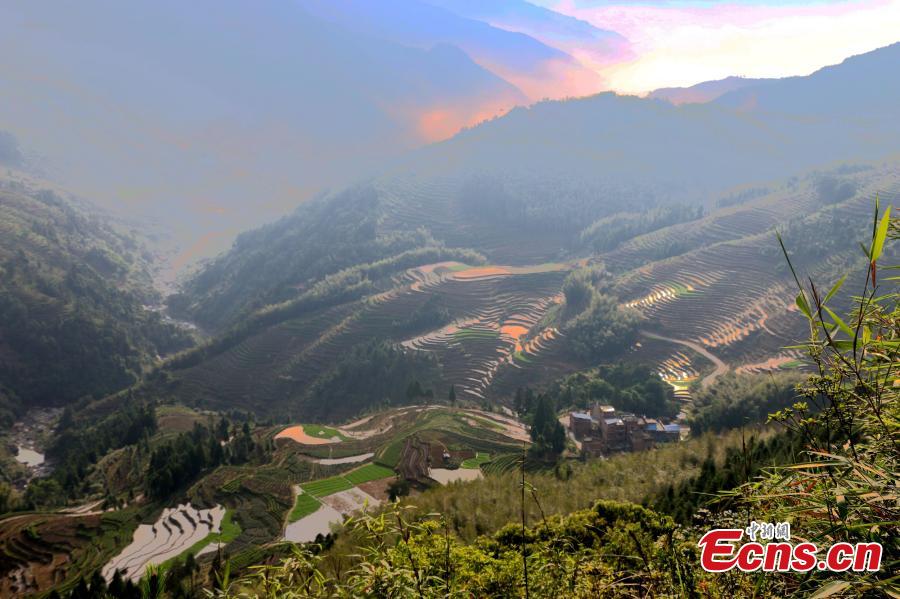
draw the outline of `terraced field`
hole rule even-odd
[[[508,417],[476,410],[449,409],[441,406],[413,406],[382,412],[335,429],[344,435],[353,434],[358,438],[350,442],[371,451],[368,456],[375,455],[375,462],[360,466],[344,462],[341,467],[349,468],[337,474],[316,476],[293,487],[293,505],[286,517],[283,535],[285,539],[297,542],[313,541],[317,535],[327,534],[333,525],[366,505],[376,505],[385,498],[386,481],[405,471],[400,459],[405,447],[412,444],[422,449],[420,456],[424,482],[434,462],[436,477],[444,479],[444,470],[438,467],[443,452],[470,457],[463,462],[461,471],[452,470],[447,480],[481,476],[480,468],[495,454],[507,453],[521,446],[521,439],[528,437],[523,425]],[[281,441],[275,459],[286,464],[288,455],[300,455],[316,464],[320,459],[307,456],[323,451],[322,447]],[[249,482],[244,478],[240,484],[244,487]]]
[[[50,588],[65,590],[75,585],[80,575],[100,569],[116,552],[118,548],[127,544],[138,522],[138,514],[133,509],[123,511],[102,513],[95,511],[76,514],[38,514],[12,515],[0,520],[0,596],[9,597],[46,593]]]
[[[889,164],[876,169],[843,176],[858,189],[849,199],[824,207],[811,184],[797,184],[739,206],[717,211],[698,222],[673,226],[632,240],[601,258],[613,268],[626,269],[616,285],[624,305],[640,310],[648,319],[648,328],[668,338],[697,343],[730,366],[745,371],[761,371],[795,359],[781,349],[803,337],[805,328],[791,300],[793,283],[780,252],[774,228],[802,227],[802,219],[817,219],[820,213],[854,231],[864,232],[871,218],[873,199],[879,191],[883,203],[896,203],[900,186],[900,170]],[[798,270],[824,283],[837,277],[858,249],[850,242],[832,252],[802,253],[788,232],[787,245],[795,250]],[[662,377],[671,382],[682,396],[687,383],[711,367],[707,361],[676,351],[653,356]],[[650,260],[661,248],[676,246],[685,252],[665,260]],[[654,353],[644,348],[638,352],[644,357]]]
[[[236,408],[271,412],[292,417],[291,406],[299,413],[302,395],[350,349],[374,339],[391,339],[411,351],[428,352],[436,357],[441,369],[444,393],[453,384],[460,399],[484,400],[488,388],[500,367],[521,368],[529,365],[558,340],[559,332],[551,328],[541,329],[538,324],[550,308],[561,301],[560,288],[570,266],[562,264],[545,264],[527,267],[503,266],[472,267],[455,261],[414,267],[390,281],[391,288],[368,298],[320,310],[270,326],[222,352],[193,366],[172,372],[176,396],[186,404],[215,409]],[[436,330],[407,333],[397,326],[436,297],[453,322]]]
[[[456,318],[451,324],[403,341],[402,345],[410,349],[435,353],[442,364],[444,379],[456,386],[458,397],[483,401],[499,369],[506,367],[522,367],[538,357],[561,334],[554,328],[541,329],[538,325],[549,309],[561,301],[560,288],[569,267],[552,264],[529,268],[497,267],[431,271],[417,270],[409,273],[417,292],[438,295]]]
[[[210,509],[197,509],[187,504],[164,510],[155,523],[140,525],[135,531],[132,543],[103,567],[102,574],[110,582],[116,571],[121,572],[123,578],[138,581],[150,565],[159,565],[178,556],[192,548],[199,549],[202,542],[212,535],[220,533],[225,510],[221,505]]]

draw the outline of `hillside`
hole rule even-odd
[[[58,191],[33,185],[30,178],[10,171],[0,184],[0,382],[0,399],[3,403],[2,418],[5,424],[21,407],[61,406],[83,397],[99,397],[133,384],[163,354],[183,349],[191,344],[190,337],[172,325],[164,323],[159,313],[146,307],[160,301],[150,282],[153,258],[132,230]]]
[[[281,540],[304,542],[329,534],[330,528],[361,508],[365,500],[372,509],[385,502],[396,472],[405,472],[418,490],[440,485],[444,477],[475,478],[482,476],[480,465],[497,457],[514,455],[528,435],[520,423],[504,415],[477,411],[423,405],[389,410],[332,428],[310,423],[264,427],[210,413],[168,406],[149,411],[147,434],[140,443],[105,450],[97,465],[87,471],[79,497],[83,502],[69,509],[53,510],[52,484],[36,484],[25,496],[37,504],[31,512],[0,517],[0,550],[6,559],[0,561],[0,594],[72,589],[80,576],[101,570],[108,581],[116,568],[122,570],[126,579],[138,580],[148,565],[172,565],[173,560],[187,553],[214,554],[217,541],[226,546],[236,568],[252,564]],[[123,421],[115,416],[80,430],[104,431],[104,427],[121,425]],[[206,450],[211,440],[220,448],[214,452]],[[17,574],[25,566],[28,575]]]
[[[716,99],[727,93],[747,87],[756,86],[766,83],[772,80],[738,77],[729,77],[724,79],[704,82],[688,87],[682,87],[660,88],[649,93],[647,97],[664,100],[676,105],[695,103],[705,103]]]
[[[151,406],[130,400],[105,419],[63,433],[97,441],[136,417],[144,431],[85,470],[79,485],[87,503],[56,511],[47,480],[28,489],[34,511],[0,517],[0,545],[8,559],[0,563],[0,591],[39,593],[54,585],[71,597],[137,593],[134,582],[176,595],[212,588],[226,597],[442,596],[734,596],[894,596],[897,586],[893,570],[900,549],[894,495],[897,461],[897,386],[884,382],[897,360],[896,280],[882,275],[895,264],[898,231],[887,210],[867,214],[859,233],[865,261],[833,261],[845,240],[824,218],[844,223],[855,214],[853,194],[842,194],[811,211],[823,197],[809,198],[798,222],[823,228],[788,225],[784,238],[793,242],[790,265],[813,276],[783,293],[797,296],[798,316],[811,325],[797,349],[813,370],[803,377],[731,377],[704,398],[704,416],[738,418],[742,428],[719,433],[693,431],[692,438],[601,460],[576,459],[572,442],[562,455],[541,459],[535,414],[531,429],[500,411],[428,404],[389,409],[331,427],[303,419],[278,426],[176,406]],[[710,568],[702,538],[712,529],[744,529],[748,512],[763,522],[789,522],[788,545],[812,542],[808,562],[800,552],[768,553],[785,545],[761,534],[753,563],[739,572],[720,559],[721,571]],[[852,265],[847,281],[858,298],[840,300],[839,288],[814,270],[814,264]],[[842,175],[863,189],[864,176],[888,185],[896,169],[844,169]],[[429,276],[420,271],[413,285],[425,287],[468,270],[446,265]],[[778,209],[777,192],[755,206],[758,217]],[[785,401],[766,427],[749,423]],[[862,542],[859,561],[834,559]],[[753,397],[755,414],[729,403]],[[749,200],[724,210],[731,217],[756,202]],[[703,221],[708,228],[724,224],[715,213]],[[765,569],[763,554],[787,566]],[[723,250],[732,240],[713,241],[708,247]],[[95,571],[88,584],[76,577]],[[817,179],[816,190],[834,190]],[[770,266],[778,259],[759,253]],[[845,324],[857,318],[859,332]]]
[[[868,217],[876,192],[887,202],[898,196],[898,141],[885,99],[900,95],[892,83],[876,98],[856,97],[852,108],[840,95],[823,101],[810,122],[790,115],[795,104],[777,105],[781,84],[808,98],[841,80],[858,85],[873,73],[868,65],[892,63],[900,50],[897,44],[800,79],[768,82],[764,89],[773,96],[758,109],[726,108],[730,93],[710,103],[677,107],[662,101],[604,95],[572,102],[547,102],[486,124],[426,150],[379,177],[305,205],[277,223],[243,235],[230,251],[211,261],[170,300],[172,310],[221,334],[210,345],[170,363],[151,395],[164,394],[192,405],[256,410],[267,414],[278,405],[321,419],[342,418],[387,401],[400,402],[416,368],[425,368],[420,382],[441,398],[453,384],[466,400],[508,402],[519,385],[540,386],[563,374],[626,357],[652,366],[688,397],[693,382],[706,386],[727,370],[760,371],[793,365],[796,356],[782,349],[803,333],[802,322],[785,295],[791,281],[788,270],[778,267],[774,229],[815,249],[795,256],[803,271],[829,280],[853,265],[856,241],[850,233]],[[334,382],[373,367],[380,359],[391,365],[392,379],[370,392]],[[595,300],[576,307],[563,298],[567,279],[589,275]],[[618,335],[620,343],[590,350],[584,342]],[[856,155],[882,157],[871,161],[844,161]],[[372,339],[385,343],[377,352]]]
[[[829,280],[854,265],[856,240],[850,232],[863,230],[877,192],[885,202],[898,198],[900,161],[840,167],[724,196],[706,215],[688,214],[684,220],[669,212],[645,213],[642,218],[600,220],[563,252],[530,242],[519,258],[569,255],[568,261],[515,265],[492,262],[468,250],[452,250],[429,237],[424,249],[409,250],[424,233],[378,237],[365,244],[330,245],[328,254],[304,253],[306,247],[320,252],[330,225],[340,229],[368,212],[347,208],[366,197],[382,215],[377,226],[403,228],[404,220],[431,218],[432,230],[475,242],[478,229],[440,224],[439,218],[459,219],[451,194],[439,188],[427,201],[445,207],[446,213],[400,212],[397,204],[349,193],[243,238],[236,250],[214,262],[186,291],[208,285],[201,301],[187,305],[188,292],[171,301],[199,314],[238,293],[254,292],[243,316],[219,338],[170,362],[145,390],[149,397],[165,396],[182,403],[220,410],[238,408],[263,415],[292,414],[328,421],[339,420],[379,405],[410,401],[404,390],[415,379],[441,399],[453,384],[460,398],[480,404],[486,400],[509,403],[518,386],[542,386],[561,375],[623,357],[650,365],[675,385],[688,388],[701,378],[730,370],[753,372],[791,366],[797,356],[781,348],[793,344],[805,328],[789,298],[790,272],[779,265],[775,229],[781,230],[802,272]],[[590,324],[584,305],[570,305],[565,289],[584,272],[592,272],[594,293],[609,294],[620,310],[639,315],[645,335],[587,354],[578,344],[611,328],[611,323]],[[347,268],[317,282],[314,269],[373,250],[385,255],[401,250],[396,256]],[[513,257],[519,247],[515,236],[498,235],[480,248],[488,257]],[[376,386],[356,384],[375,370],[382,373]],[[328,220],[303,221],[315,209],[327,210]],[[268,301],[259,301],[268,285],[276,284]],[[359,237],[345,233],[338,237],[345,242]],[[310,279],[287,279],[292,272]],[[620,334],[634,334],[627,325]]]
[[[676,107],[666,102],[605,94],[578,100],[541,103],[527,109],[523,108],[420,151],[374,179],[301,208],[277,224],[243,236],[231,250],[186,284],[185,293],[190,316],[216,328],[232,323],[236,314],[290,297],[289,287],[304,289],[322,277],[361,262],[370,262],[415,246],[436,244],[476,250],[493,263],[534,264],[584,254],[580,239],[598,221],[615,215],[699,204],[709,207],[736,189],[759,186],[845,161],[876,160],[900,150],[900,130],[889,109],[900,101],[900,88],[884,80],[870,63],[884,66],[900,63],[900,43],[850,60],[807,77],[774,81],[764,86],[768,99],[752,111],[732,96],[755,88],[729,93],[714,102]],[[336,250],[330,264],[315,256],[315,271],[292,263],[280,254],[290,247],[295,256],[324,251],[316,241],[326,239]],[[652,224],[655,228],[685,219],[683,210]],[[250,275],[260,296],[249,302],[244,288]],[[818,106],[815,118],[803,117],[806,102]],[[877,89],[879,93],[847,95],[847,89]],[[254,273],[245,272],[250,255],[260,264]],[[821,94],[840,85],[844,91],[818,100]],[[778,100],[796,89],[789,102]]]

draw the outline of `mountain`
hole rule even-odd
[[[21,4],[0,6],[0,85],[9,92],[0,107],[0,126],[28,142],[28,152],[41,158],[54,178],[105,207],[122,213],[149,215],[174,231],[173,238],[186,250],[181,262],[226,246],[239,230],[269,221],[325,187],[342,186],[412,148],[501,113],[527,100],[520,90],[477,64],[460,49],[441,42],[418,48],[367,35],[310,15],[303,3],[283,0],[261,4],[233,0],[184,3],[168,0],[131,8],[110,0],[93,0],[75,5]]]
[[[900,99],[900,88],[882,75],[888,65],[897,64],[898,44],[802,78],[783,80],[742,90],[705,104],[678,106],[660,100],[603,94],[579,100],[544,102],[509,114],[420,151],[382,175],[351,190],[324,198],[273,226],[243,237],[233,248],[187,284],[183,308],[208,326],[220,327],[247,310],[290,299],[299,290],[307,290],[324,275],[420,246],[443,245],[477,250],[491,262],[529,264],[583,253],[582,238],[593,224],[621,212],[637,212],[660,207],[702,203],[708,205],[737,187],[785,178],[836,161],[875,159],[900,150],[900,125],[890,111]],[[829,85],[876,90],[867,94],[852,92],[821,97],[824,76]],[[804,102],[777,102],[785,85],[818,108],[804,113]],[[748,110],[744,94],[757,94],[766,105]],[[341,240],[323,252],[320,236]],[[308,251],[328,259],[300,260]]]
[[[882,133],[872,125],[895,114],[897,96],[900,95],[900,84],[895,77],[885,76],[900,66],[900,42],[877,50],[848,58],[839,64],[823,68],[805,77],[792,77],[778,80],[770,84],[753,85],[724,94],[714,103],[724,108],[736,109],[747,115],[802,115],[819,124],[839,119],[851,120],[857,127],[872,127],[871,133]],[[894,129],[890,127],[872,141],[877,144],[894,135]]]
[[[159,295],[151,288],[153,259],[134,231],[59,190],[48,188],[17,171],[9,170],[0,179],[0,365],[0,419],[7,425],[23,407],[62,406],[84,397],[100,397],[133,384],[157,361],[159,355],[189,347],[191,338],[173,325],[164,323],[159,312],[148,309],[146,305],[159,302]]]
[[[467,18],[447,9],[417,0],[391,0],[375,3],[358,0],[309,0],[303,4],[310,13],[350,30],[386,39],[409,46],[427,49],[439,44],[448,44],[458,47],[480,65],[522,90],[530,100],[586,95],[602,89],[601,78],[596,72],[585,67],[564,51],[541,42],[530,35],[493,26],[489,20]]]
[[[501,0],[490,2],[481,2],[477,0],[427,0],[430,4],[438,5],[466,17],[483,21],[501,29],[523,33],[541,41],[548,45],[570,53],[586,65],[600,67],[631,59],[634,54],[627,39],[615,31],[600,29],[585,21],[521,0]]]
[[[721,80],[703,82],[689,87],[682,87],[660,88],[648,94],[648,98],[665,100],[675,105],[698,103],[704,103],[714,100],[727,93],[740,89],[764,84],[773,80],[738,77],[729,77]]]
[[[869,67],[894,61],[896,45],[825,70],[829,86],[844,80],[881,93],[856,95],[852,105],[826,98],[805,118],[791,103],[778,104],[779,85],[787,85],[809,100],[823,89],[822,74],[765,84],[765,105],[751,110],[728,94],[706,104],[675,106],[665,101],[608,95],[523,108],[423,150],[378,177],[308,203],[281,221],[241,236],[230,251],[211,261],[168,302],[173,312],[221,334],[215,341],[167,365],[164,392],[194,406],[270,410],[291,406],[322,419],[344,411],[333,383],[357,365],[396,360],[368,342],[377,338],[408,349],[403,360],[433,357],[427,378],[439,393],[452,385],[468,401],[508,400],[518,385],[533,384],[627,352],[639,326],[661,337],[635,354],[663,371],[702,372],[721,361],[723,368],[752,368],[771,359],[787,360],[780,350],[797,330],[789,305],[771,298],[784,296],[790,282],[785,271],[772,271],[775,226],[786,225],[809,244],[811,231],[826,228],[840,256],[855,246],[835,223],[864,221],[877,191],[890,200],[895,190],[900,127],[888,107],[900,97],[896,84],[878,85],[883,73]],[[836,264],[822,264],[814,252],[802,266],[827,278]],[[678,346],[695,348],[680,359]],[[771,321],[784,336],[771,335]]]

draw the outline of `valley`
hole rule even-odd
[[[894,275],[900,194],[900,84],[886,74],[900,62],[900,42],[794,78],[731,78],[637,97],[610,92],[529,103],[538,73],[560,89],[579,89],[593,72],[550,42],[575,35],[608,52],[628,46],[619,35],[517,0],[500,12],[458,0],[398,1],[378,10],[359,2],[265,6],[271,33],[246,56],[232,53],[248,9],[228,4],[207,18],[215,36],[179,61],[174,53],[194,46],[189,32],[208,23],[196,7],[175,12],[181,28],[164,55],[154,53],[158,38],[141,39],[132,58],[153,57],[162,65],[207,68],[183,96],[185,137],[147,145],[148,158],[170,145],[174,149],[133,176],[138,150],[108,164],[123,212],[168,189],[154,210],[180,209],[197,250],[230,237],[234,223],[258,225],[287,195],[294,210],[234,237],[231,247],[160,284],[164,256],[174,258],[155,231],[42,179],[40,158],[0,129],[0,594],[53,599],[244,597],[705,596],[880,596],[896,582],[884,573],[845,572],[837,583],[819,568],[802,577],[711,573],[698,564],[703,531],[778,518],[823,546],[839,540],[876,542],[896,562],[896,379],[900,348]],[[116,47],[138,25],[129,21],[120,33],[95,35]],[[149,5],[136,14],[158,20],[172,15]],[[48,32],[65,27],[56,13],[44,15]],[[166,180],[153,190],[133,190],[144,178]],[[252,113],[264,109],[273,120],[262,129]],[[324,118],[332,102],[347,122]],[[208,116],[190,103],[209,96]],[[534,22],[554,27],[538,39]],[[170,80],[153,71],[147,85]],[[418,138],[436,141],[406,152]],[[275,136],[279,151],[258,144]]]

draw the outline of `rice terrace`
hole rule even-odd
[[[900,598],[900,514],[897,502],[900,436],[900,276],[900,0],[669,2],[662,0],[269,0],[261,3],[224,0],[0,2],[0,598],[53,599],[544,598]]]

